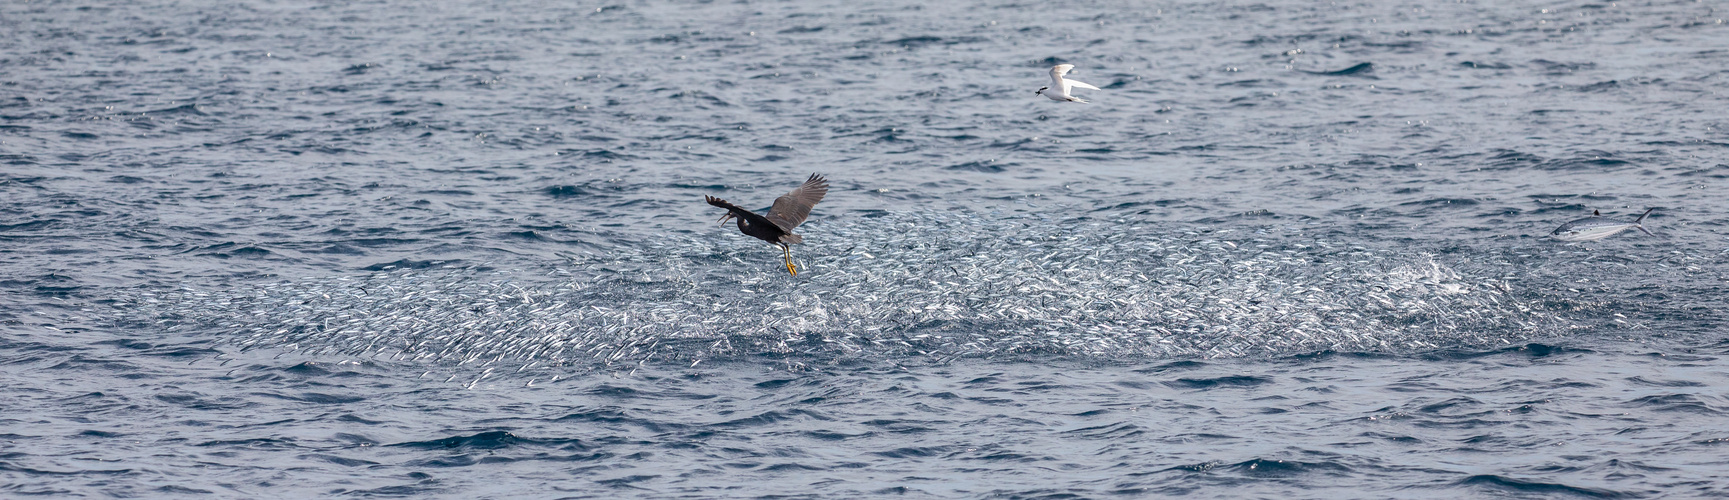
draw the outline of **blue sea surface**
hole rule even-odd
[[[1722,2],[660,2],[25,2],[0,3],[0,497],[255,498],[358,497],[469,498],[1684,498],[1729,496],[1729,104],[1729,7]],[[832,183],[791,251],[801,273],[787,274],[779,249],[737,233],[704,194],[760,211],[814,172]],[[1558,242],[1549,231],[1593,213],[1629,221],[1653,207],[1645,228],[1590,242]],[[1055,64],[1073,64],[1087,105],[1035,96]]]

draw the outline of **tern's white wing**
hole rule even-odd
[[[1051,90],[1061,91],[1066,95],[1068,87],[1065,85],[1063,77],[1074,67],[1072,64],[1061,64],[1053,67],[1050,71],[1052,81]]]
[[[1063,80],[1069,85],[1076,87],[1089,89],[1096,90],[1100,90],[1099,88],[1089,84],[1082,82],[1070,79]]]

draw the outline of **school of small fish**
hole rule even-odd
[[[1125,220],[1074,222],[1044,214],[984,215],[967,212],[904,212],[808,225],[807,271],[796,278],[778,272],[758,244],[724,233],[669,234],[600,255],[571,256],[568,262],[539,269],[491,269],[479,264],[379,271],[363,275],[308,278],[223,290],[133,290],[113,301],[135,321],[216,335],[239,349],[263,348],[400,361],[519,366],[619,365],[658,360],[697,364],[706,358],[767,353],[878,356],[924,355],[944,360],[966,356],[1229,357],[1258,356],[1327,350],[1391,352],[1495,344],[1562,332],[1570,322],[1538,298],[1523,295],[1491,268],[1482,276],[1466,275],[1429,257],[1256,228],[1185,228]]]

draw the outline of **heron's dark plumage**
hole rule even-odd
[[[709,204],[727,209],[732,217],[736,217],[739,230],[745,234],[773,243],[779,243],[781,238],[790,234],[765,217],[733,204],[722,199],[710,196],[704,196]]]
[[[802,237],[791,231],[806,220],[814,206],[821,201],[828,191],[828,184],[822,176],[813,174],[799,187],[776,199],[765,217],[719,198],[704,195],[708,204],[728,210],[728,214],[721,219],[722,224],[728,218],[738,218],[737,226],[743,233],[782,247],[787,252],[787,265],[790,272],[796,274],[790,259],[790,249],[787,245],[802,243]]]

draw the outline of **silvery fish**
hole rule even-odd
[[[1631,222],[1618,221],[1601,217],[1597,211],[1593,211],[1592,217],[1575,220],[1562,225],[1550,234],[1553,238],[1564,241],[1592,241],[1606,238],[1622,232],[1628,229],[1636,229],[1650,236],[1656,236],[1642,226],[1642,222],[1655,208],[1651,208],[1635,220]]]

